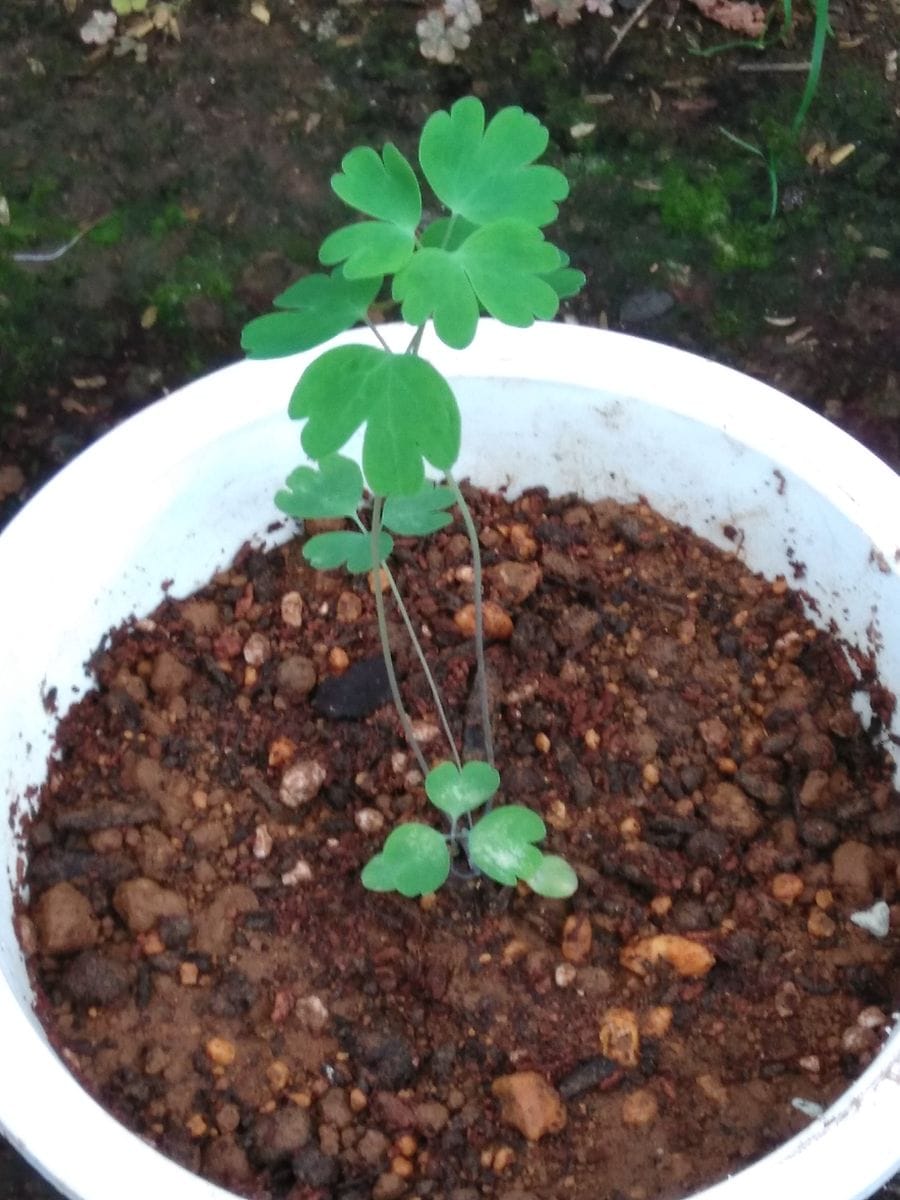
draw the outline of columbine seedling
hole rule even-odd
[[[419,140],[418,159],[422,174],[445,214],[424,222],[421,184],[410,162],[389,142],[381,153],[364,146],[349,151],[331,182],[335,194],[366,218],[338,229],[323,241],[318,258],[333,271],[305,276],[273,301],[277,311],[248,323],[241,341],[250,358],[271,358],[309,350],[363,321],[378,345],[342,345],[325,351],[303,371],[290,400],[289,416],[303,422],[300,445],[314,466],[298,466],[275,497],[279,509],[296,519],[344,517],[354,528],[318,534],[306,540],[302,554],[315,569],[384,574],[431,691],[452,758],[429,769],[400,694],[389,645],[382,588],[374,586],[378,627],[392,696],[404,731],[424,776],[426,796],[450,821],[446,835],[418,821],[399,825],[362,872],[362,884],[374,891],[395,890],[411,898],[441,887],[461,855],[471,871],[510,886],[521,880],[542,895],[561,898],[573,893],[578,881],[569,863],[537,848],[547,831],[536,812],[515,803],[492,808],[501,780],[495,767],[485,666],[478,531],[452,472],[460,450],[461,414],[449,382],[418,353],[429,320],[443,343],[461,350],[472,342],[482,311],[519,328],[556,315],[560,299],[576,294],[585,278],[541,232],[555,217],[569,187],[562,172],[536,161],[547,147],[548,133],[538,120],[515,107],[504,108],[486,125],[482,103],[471,96],[428,118]],[[451,523],[451,507],[459,508],[473,552],[476,665],[485,761],[462,762],[441,697],[388,563],[396,536],[425,536]],[[393,352],[367,314],[387,282],[413,335],[403,352]],[[362,466],[339,453],[358,430],[363,429]],[[426,465],[443,479],[438,486],[426,477]]]

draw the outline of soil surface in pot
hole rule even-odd
[[[811,1105],[828,1105],[875,1055],[900,994],[898,888],[900,809],[888,758],[874,739],[894,700],[877,687],[866,658],[810,624],[801,598],[782,578],[770,582],[647,508],[527,493],[516,501],[474,493],[490,598],[488,663],[503,800],[533,806],[548,824],[547,848],[570,859],[582,882],[567,903],[460,878],[421,902],[365,893],[358,872],[396,823],[426,812],[420,776],[386,696],[368,580],[310,571],[296,539],[266,553],[249,547],[207,587],[111,634],[92,662],[98,684],[64,718],[40,809],[29,830],[30,908],[18,917],[48,1031],[74,1073],[117,1117],[181,1162],[242,1195],[269,1200],[389,1200],[393,1197],[610,1200],[681,1196],[749,1162],[805,1126]],[[469,617],[471,566],[463,529],[455,524],[423,543],[397,543],[396,570],[467,752],[479,754]],[[397,619],[391,629],[404,692],[431,761],[446,755],[424,683]],[[875,715],[865,732],[850,702],[864,686]]]

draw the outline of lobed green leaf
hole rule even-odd
[[[378,274],[371,278],[348,280],[340,269],[329,275],[318,273],[305,276],[274,299],[274,306],[282,311],[265,315],[249,322],[242,331],[241,346],[251,359],[265,359],[283,356],[307,350],[321,344],[364,319],[381,286],[382,276]]]
[[[540,230],[519,220],[507,219],[494,222],[475,231],[456,253],[480,302],[489,313],[508,324],[523,327],[532,324],[535,318],[550,319],[557,313],[559,300],[556,292],[541,276],[558,268],[558,250],[545,240]]]
[[[495,881],[508,886],[514,885],[518,879],[526,879],[537,871],[543,856],[540,850],[532,844],[545,836],[546,830],[543,822],[536,812],[519,805],[507,805],[496,809],[477,822],[469,834],[468,855],[471,863]]]
[[[313,536],[304,545],[302,551],[304,558],[317,570],[328,570],[345,566],[351,574],[364,574],[372,569],[372,554],[370,534],[359,531],[330,531]],[[393,541],[388,534],[382,532],[379,537],[379,561],[384,562],[389,556],[393,548]]]
[[[583,272],[569,266],[569,256],[557,248],[560,261],[556,269],[541,277],[553,288],[560,300],[568,298],[577,294],[585,284],[587,278]]]
[[[275,503],[282,512],[298,519],[352,516],[356,513],[363,498],[363,476],[358,464],[350,459],[334,454],[321,459],[317,467],[303,466],[296,468],[287,478],[285,487],[276,494]]]
[[[361,877],[363,885],[373,891],[397,891],[409,898],[436,891],[446,880],[450,871],[450,857],[445,838],[436,829],[414,822],[398,826],[388,837],[380,854],[376,855],[364,868]]]
[[[474,338],[479,317],[479,304],[464,265],[453,251],[434,248],[425,248],[417,251],[406,267],[395,276],[392,287],[393,298],[401,303],[402,317],[415,327],[433,318],[435,331],[440,339],[453,348],[462,349],[468,346]]]
[[[541,227],[556,219],[559,203],[569,192],[565,176],[553,167],[533,164],[546,149],[550,135],[537,119],[517,107],[503,108],[485,128],[484,107],[476,97],[466,97],[456,102],[449,111],[434,112],[424,126],[419,145],[419,160],[426,178],[438,198],[454,213],[480,224],[510,216]]]
[[[456,819],[486,803],[497,791],[500,785],[500,776],[497,770],[484,761],[472,761],[465,763],[460,770],[453,762],[445,761],[430,770],[425,780],[426,795],[433,804],[452,818]]]
[[[293,393],[288,411],[293,418],[307,420],[300,439],[307,456],[318,460],[341,449],[360,427],[365,425],[362,464],[370,489],[381,495],[412,495],[422,490],[425,460],[440,471],[450,470],[460,450],[460,414],[449,384],[433,366],[417,356],[395,354],[375,347],[345,346],[326,351],[306,369]]]
[[[403,268],[412,256],[415,246],[414,235],[392,224],[378,221],[364,221],[339,228],[325,239],[319,251],[320,261],[326,265],[343,264],[343,270],[347,280],[361,280],[391,274]]]
[[[342,173],[333,176],[331,182],[332,189],[346,204],[368,215],[395,225],[410,234],[414,233],[421,219],[422,207],[420,188],[414,170],[407,160],[393,144],[387,143],[381,157],[371,147],[358,147],[350,151],[342,160]]]
[[[382,520],[385,527],[402,536],[425,536],[451,523],[453,516],[445,510],[454,503],[454,492],[446,487],[436,487],[429,482],[422,490],[411,496],[390,496],[384,503]]]

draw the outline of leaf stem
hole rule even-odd
[[[407,347],[406,354],[417,356],[425,330],[426,324],[422,323],[416,330],[411,341]]]
[[[449,745],[451,755],[456,766],[461,769],[462,765],[436,681],[430,669],[424,650],[418,637],[394,576],[385,562],[382,567],[387,577],[393,597],[429,687],[443,731]],[[364,533],[370,533],[356,513],[353,518],[358,528]]]
[[[388,634],[383,593],[381,589],[381,564],[378,550],[382,523],[383,496],[374,496],[370,540],[372,555],[373,587],[379,635],[391,694],[403,731],[413,752],[423,776],[428,775],[428,766],[418,742],[413,732],[411,721],[402,700],[395,672]]]
[[[386,351],[390,352],[390,348],[388,344],[381,334],[376,325],[366,316],[365,323],[370,330],[381,345]]]
[[[456,502],[459,507],[468,536],[473,560],[473,594],[475,617],[475,650],[482,728],[486,758],[491,767],[495,765],[488,696],[486,665],[484,647],[483,582],[482,566],[478,534],[471,513],[460,488],[452,473],[448,471],[445,477],[454,494]]]

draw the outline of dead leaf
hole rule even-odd
[[[141,316],[140,321],[141,327],[146,330],[150,329],[155,325],[158,315],[158,308],[154,305],[150,305],[144,311]]]
[[[61,407],[65,412],[85,416],[90,415],[93,410],[78,400],[73,397],[64,397],[61,402]]]
[[[580,139],[585,137],[592,133],[596,128],[596,123],[592,122],[581,122],[573,125],[570,129],[570,135],[575,139]]]
[[[129,26],[127,30],[127,35],[132,38],[137,39],[143,38],[154,30],[155,26],[152,18],[145,18]]]
[[[764,33],[766,21],[765,12],[762,6],[745,0],[691,0],[704,16],[725,28],[752,38],[760,37]]]
[[[252,16],[261,23],[268,26],[271,21],[271,14],[265,3],[260,0],[253,0],[250,11]]]
[[[832,151],[829,157],[829,164],[833,167],[838,166],[853,154],[857,146],[853,143],[847,143]]]
[[[80,390],[96,390],[106,385],[108,379],[104,376],[99,374],[94,376],[82,377],[73,377],[71,381],[73,385]]]
[[[772,326],[780,328],[787,328],[796,323],[796,316],[780,317],[772,315],[764,315],[764,319],[766,323]]]
[[[0,226],[9,226],[11,219],[8,202],[6,197],[0,194]]]

